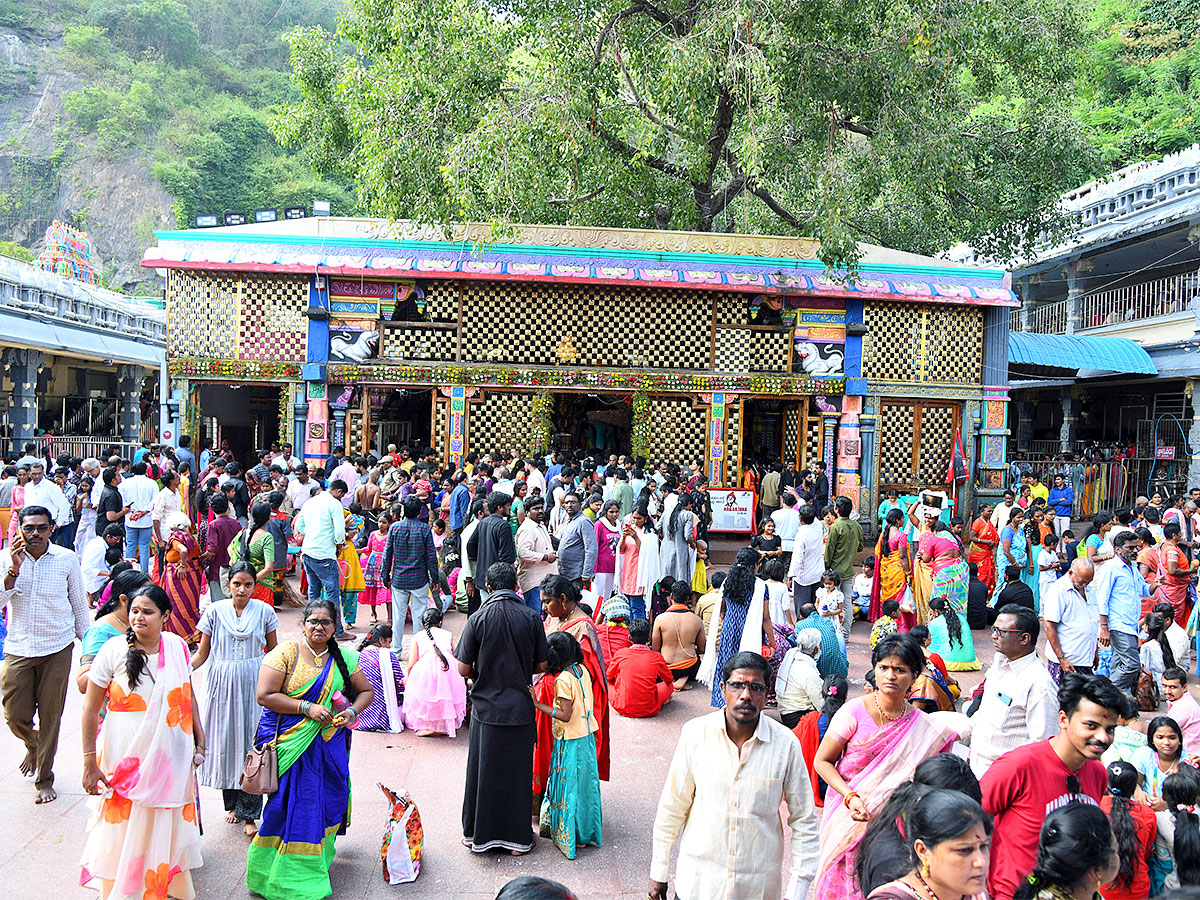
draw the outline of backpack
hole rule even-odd
[[[1159,693],[1158,686],[1152,674],[1142,668],[1136,682],[1136,700],[1139,711],[1150,712],[1157,710],[1159,703]]]

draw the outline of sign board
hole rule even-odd
[[[756,526],[755,512],[757,503],[756,494],[753,490],[730,489],[709,489],[709,494],[713,520],[709,530],[713,532],[753,534]]]
[[[1155,458],[1158,460],[1175,460],[1175,446],[1157,446],[1155,452]]]

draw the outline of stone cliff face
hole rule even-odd
[[[115,287],[128,288],[158,279],[153,271],[140,268],[141,251],[152,241],[152,229],[173,227],[172,197],[159,185],[152,172],[149,153],[138,147],[118,153],[100,152],[93,136],[81,140],[70,136],[63,97],[86,86],[86,77],[69,70],[60,27],[47,24],[43,30],[0,28],[0,241],[12,240],[38,250],[46,227],[56,218],[86,229]]]

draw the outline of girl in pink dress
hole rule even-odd
[[[366,587],[359,595],[359,603],[371,607],[371,626],[377,623],[376,606],[385,605],[385,620],[390,621],[390,590],[382,584],[382,567],[389,529],[392,522],[390,517],[383,512],[379,516],[379,529],[372,533],[368,539],[366,546],[361,552],[362,568]]]
[[[421,737],[442,733],[454,737],[465,716],[466,708],[466,685],[453,659],[453,640],[450,632],[441,627],[443,614],[440,608],[436,606],[426,609],[421,618],[422,631],[416,633],[410,646],[410,666],[406,682],[403,709],[405,723]]]

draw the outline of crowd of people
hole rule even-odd
[[[5,468],[0,497],[4,534],[4,710],[41,804],[55,800],[53,766],[67,689],[83,693],[84,790],[96,796],[82,858],[82,879],[108,897],[194,897],[192,873],[202,865],[195,784],[221,790],[227,819],[247,835],[246,886],[260,897],[320,900],[333,892],[328,868],[349,821],[351,731],[413,731],[421,737],[469,733],[462,810],[463,845],[478,853],[528,854],[539,835],[571,859],[606,836],[601,789],[612,767],[611,717],[651,718],[699,682],[714,712],[683,724],[654,821],[649,898],[666,898],[675,843],[677,896],[951,900],[985,894],[1003,900],[1094,895],[1132,900],[1199,883],[1200,706],[1188,690],[1196,611],[1196,502],[1158,497],[1096,517],[1079,542],[1043,496],[1012,493],[963,520],[937,490],[883,500],[873,548],[849,497],[833,496],[818,466],[798,479],[774,465],[755,475],[762,521],[726,573],[709,569],[711,511],[701,466],[592,454],[476,457],[446,468],[431,447],[304,463],[286,445],[267,449],[245,470],[228,450],[147,445],[129,458],[21,457]],[[848,648],[857,619],[872,651],[863,695],[851,698]],[[967,696],[954,675],[979,669],[973,632],[989,629],[996,656],[977,689]],[[298,638],[284,638],[278,610],[302,606]],[[782,804],[792,836],[786,885]],[[466,614],[457,640],[445,617]]]

